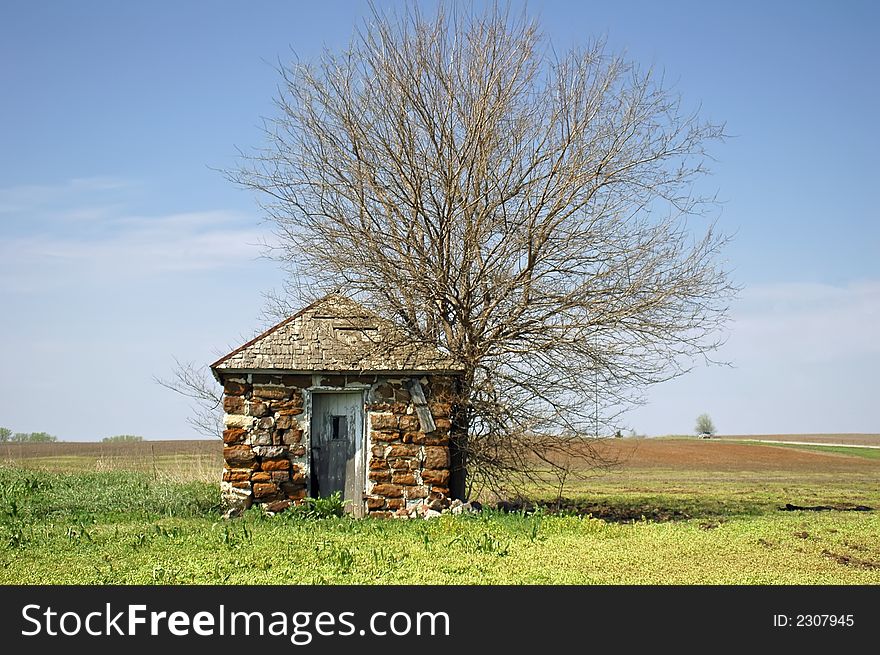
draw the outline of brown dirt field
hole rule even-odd
[[[858,472],[880,472],[880,461],[847,455],[800,450],[789,447],[759,444],[726,443],[716,440],[678,439],[617,439],[603,442],[597,448],[602,455],[618,460],[624,469],[667,469],[697,471],[784,471],[809,473]]]
[[[761,440],[807,442],[819,444],[840,444],[880,446],[880,434],[864,433],[842,433],[838,434],[782,434],[738,435],[724,435],[713,437],[713,439],[732,440]]]
[[[778,471],[812,473],[880,473],[880,460],[833,453],[825,453],[765,444],[732,443],[717,439],[703,440],[693,438],[667,439],[611,439],[600,442],[596,448],[601,455],[620,464],[622,472],[644,469],[690,471]],[[222,443],[218,440],[168,440],[121,443],[0,444],[0,462],[39,464],[44,458],[51,467],[69,458],[85,464],[91,460],[112,463],[114,468],[149,469],[156,460],[163,469],[172,461],[186,462],[195,460],[221,468],[222,464]]]
[[[48,457],[105,457],[137,459],[142,458],[188,455],[222,455],[222,441],[218,440],[165,440],[115,443],[85,442],[35,443],[31,444],[9,443],[0,444],[0,459],[14,460]]]

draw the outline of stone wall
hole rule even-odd
[[[427,433],[423,430],[406,386],[406,379],[387,379],[372,387],[366,407],[369,419],[367,509],[373,516],[390,516],[396,512],[402,514],[414,506],[445,498],[449,495],[452,380],[448,378],[434,377],[420,380],[437,430]]]
[[[221,485],[224,502],[235,513],[256,503],[273,512],[281,511],[307,497],[310,479],[309,442],[311,393],[326,390],[361,390],[365,392],[365,447],[366,481],[365,510],[369,515],[386,517],[404,513],[418,505],[445,500],[449,493],[450,461],[450,440],[453,380],[446,376],[425,376],[417,378],[425,395],[435,429],[425,433],[409,390],[410,378],[397,376],[296,375],[240,374],[231,373],[223,375],[224,393],[225,429],[223,437],[225,466]]]

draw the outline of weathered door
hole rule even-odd
[[[365,488],[364,482],[363,445],[363,394],[359,393],[314,393],[312,399],[311,436],[312,496],[327,497],[338,491],[346,502],[346,509],[361,517],[364,509],[363,493]]]

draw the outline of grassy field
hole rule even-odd
[[[168,440],[156,441],[101,443],[64,442],[50,443],[0,443],[0,462],[6,465],[61,472],[102,472],[122,470],[140,472],[170,480],[216,482],[223,468],[222,445],[218,440]]]
[[[779,446],[824,453],[833,453],[848,456],[854,456],[872,459],[880,459],[880,448],[876,447],[840,446],[829,445],[783,444],[778,444]]]
[[[446,516],[429,521],[359,521],[343,518],[312,519],[282,515],[265,518],[258,510],[232,521],[221,520],[216,480],[220,464],[218,442],[146,442],[139,444],[37,444],[0,453],[5,462],[0,468],[0,584],[73,583],[100,584],[263,584],[421,584],[879,584],[880,576],[880,511],[846,511],[857,506],[880,508],[880,460],[834,450],[689,439],[621,439],[607,442],[605,455],[620,462],[611,472],[581,479],[567,486],[561,502],[551,489],[537,494],[547,507],[534,513],[486,511],[476,516]],[[831,511],[781,511],[784,505],[833,506]]]
[[[754,435],[722,435],[712,438],[716,439],[745,440],[790,441],[818,443],[846,444],[866,446],[880,446],[880,434],[868,433],[840,433],[836,434],[776,434]]]

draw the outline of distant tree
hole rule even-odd
[[[0,427],[0,442],[8,442],[12,436],[12,431],[8,428]]]
[[[143,441],[143,437],[134,435],[116,435],[114,436],[106,437],[102,439],[103,443],[130,442],[139,442]]]
[[[705,436],[715,435],[716,429],[709,415],[704,413],[699,415],[696,422],[695,430],[698,435]]]
[[[16,433],[11,437],[10,441],[21,443],[52,443],[58,441],[57,437],[44,432],[34,432],[32,433]]]

